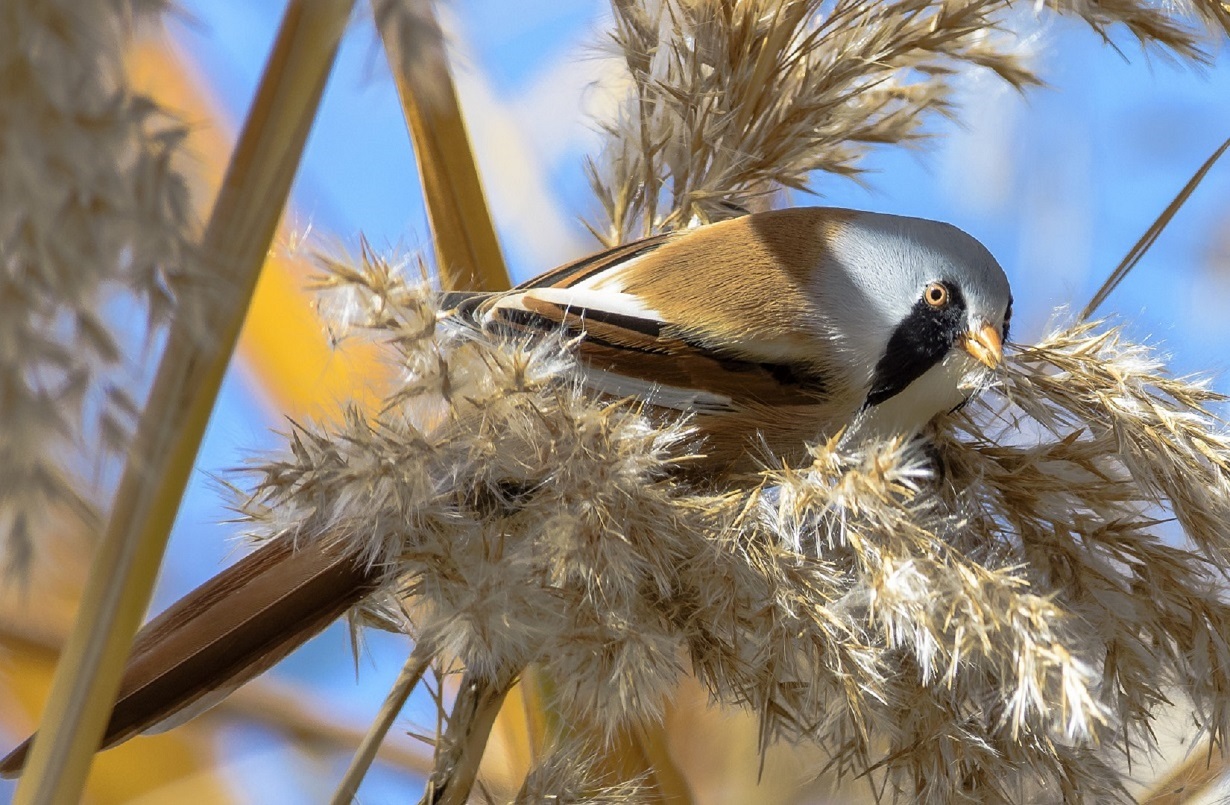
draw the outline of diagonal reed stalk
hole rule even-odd
[[[432,658],[424,643],[418,643],[407,660],[374,721],[370,727],[338,787],[331,801],[335,805],[345,805],[353,800],[363,779],[374,761],[393,723],[430,664]]]
[[[449,290],[504,290],[511,285],[485,198],[448,64],[443,37],[430,0],[409,0],[405,4],[383,0],[373,0],[372,6],[399,95],[416,156],[436,253],[436,264],[443,286]]]
[[[1136,800],[1143,805],[1177,805],[1205,801],[1205,795],[1221,781],[1227,770],[1228,758],[1225,752],[1214,753],[1206,738],[1201,744],[1193,747],[1187,757],[1170,768],[1142,794]]]
[[[31,757],[15,797],[16,804],[78,802],[115,696],[130,646],[148,603],[178,506],[260,270],[295,173],[306,138],[354,0],[295,1],[289,5],[256,98],[247,119],[202,241],[202,257],[218,283],[196,299],[185,301],[170,331],[161,362],[125,468],[107,531],[99,547],[79,609],[79,615],[58,667]],[[214,335],[203,337],[205,321]]]
[[[437,750],[435,769],[430,777],[420,805],[461,805],[466,802],[477,777],[480,762],[492,728],[508,692],[515,681],[515,675],[494,681],[466,671],[460,685],[446,729]]]
[[[1079,315],[1078,321],[1086,321],[1140,261],[1200,184],[1214,165],[1230,148],[1230,139],[1226,139],[1200,167],[1129,251],[1108,277]]]

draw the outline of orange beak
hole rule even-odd
[[[1003,358],[1002,341],[998,330],[989,323],[983,322],[980,327],[965,334],[962,339],[962,345],[967,352],[981,363],[991,369],[997,368],[1001,363]]]

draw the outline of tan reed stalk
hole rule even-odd
[[[430,0],[410,0],[403,2],[372,0],[373,9],[392,72],[414,148],[436,252],[436,264],[443,287],[452,290],[473,289],[502,290],[510,285],[450,72],[443,37]]]
[[[478,769],[493,725],[516,676],[492,679],[466,671],[461,682],[448,723],[437,749],[436,765],[419,805],[463,805],[468,799],[478,774]]]
[[[517,689],[522,697],[526,719],[526,732],[528,739],[528,754],[532,763],[540,762],[545,753],[547,738],[553,732],[558,733],[559,727],[558,718],[548,709],[546,693],[547,680],[543,677],[541,670],[537,666],[531,665],[524,670]]]
[[[337,789],[331,801],[335,805],[345,805],[353,800],[363,779],[377,755],[393,723],[430,664],[432,657],[425,644],[420,642],[416,644],[382,706],[375,721],[371,725]]]
[[[262,725],[291,737],[305,747],[319,747],[340,753],[349,751],[363,740],[365,732],[353,725],[340,723],[336,714],[325,709],[304,705],[309,699],[307,691],[296,685],[280,682],[265,677],[244,685],[216,707],[220,715]],[[393,767],[424,776],[431,771],[431,757],[419,742],[404,738],[400,740],[384,740],[376,749],[376,757]]]
[[[681,805],[695,801],[684,773],[679,768],[670,755],[666,730],[662,724],[645,724],[637,726],[635,731],[637,743],[643,752],[652,775],[651,781],[660,795],[663,802]]]
[[[1230,148],[1230,139],[1226,139],[1192,176],[1176,196],[1159,215],[1111,273],[1079,315],[1078,320],[1083,321],[1088,319],[1139,262],[1156,241],[1162,232],[1200,184],[1214,165]]]
[[[1207,740],[1192,748],[1189,755],[1154,782],[1138,799],[1139,805],[1181,805],[1199,801],[1222,777],[1230,764],[1230,759],[1225,752],[1211,753]]]
[[[262,263],[289,190],[303,146],[353,4],[352,0],[298,1],[289,6],[268,65],[203,238],[202,255],[218,284],[197,298],[184,301],[174,323],[120,484],[106,536],[100,544],[74,626],[55,676],[50,698],[14,801],[19,804],[78,802],[113,703],[131,642],[146,609],[178,506]],[[210,321],[217,340],[202,342],[201,323]]]

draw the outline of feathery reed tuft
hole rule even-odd
[[[172,290],[180,282],[187,244],[187,189],[172,164],[183,130],[150,100],[126,88],[121,57],[133,25],[162,12],[165,2],[120,0],[87,5],[67,0],[17,0],[0,10],[0,174],[0,334],[0,552],[13,570],[21,570],[51,510],[65,506],[92,517],[90,495],[80,492],[81,481],[65,468],[65,454],[81,449],[87,437],[108,452],[124,448],[137,412],[114,370],[125,369],[120,340],[100,309],[106,295],[127,288],[146,305],[152,325],[165,321],[172,303]]]
[[[857,178],[862,158],[873,145],[909,145],[928,135],[927,118],[933,114],[955,117],[953,79],[966,69],[985,68],[1019,91],[1040,84],[1026,40],[1011,32],[1018,10],[1006,0],[860,2],[856,0],[750,0],[733,4],[714,0],[614,0],[613,48],[627,68],[631,93],[614,120],[600,121],[608,140],[604,154],[586,164],[591,185],[602,208],[602,220],[590,224],[593,232],[607,247],[650,233],[723,219],[747,209],[764,209],[779,189],[808,190],[815,171]],[[1177,16],[1172,3],[1114,2],[1048,2],[1045,6],[1083,20],[1108,41],[1114,26],[1122,25],[1143,43],[1194,61],[1204,60],[1198,22],[1221,35],[1230,32],[1230,12],[1217,0],[1188,4],[1192,22]]]
[[[339,540],[391,570],[384,594],[405,603],[417,641],[481,678],[503,680],[533,662],[558,681],[550,703],[576,740],[592,740],[658,717],[680,674],[691,669],[720,702],[750,707],[763,718],[763,740],[813,740],[829,751],[836,774],[865,775],[900,798],[933,802],[1125,797],[1116,755],[1151,749],[1150,720],[1162,704],[1187,695],[1198,723],[1220,740],[1230,704],[1229,612],[1215,571],[1226,550],[1225,507],[1230,504],[1230,440],[1204,407],[1218,398],[1201,383],[1170,377],[1153,354],[1104,324],[1073,326],[1011,356],[999,387],[968,411],[950,416],[925,439],[853,445],[837,436],[813,445],[808,466],[767,469],[750,485],[695,489],[671,474],[672,458],[687,450],[687,423],[652,420],[634,404],[589,399],[577,383],[567,341],[525,343],[437,318],[427,289],[403,282],[391,266],[365,252],[358,266],[325,259],[327,304],[347,329],[390,344],[405,383],[373,418],[351,409],[337,425],[295,425],[288,457],[256,467],[259,481],[244,510],[260,536]],[[1194,547],[1174,548],[1162,541],[1160,506],[1174,511]]]
[[[499,692],[529,663],[542,666],[563,745],[609,746],[614,736],[658,718],[681,673],[694,673],[720,703],[748,707],[761,718],[761,740],[814,741],[830,755],[829,774],[866,778],[876,796],[922,802],[1126,799],[1123,759],[1155,748],[1150,723],[1162,707],[1186,697],[1196,722],[1218,742],[1225,734],[1230,685],[1224,581],[1230,438],[1206,407],[1221,400],[1201,383],[1170,377],[1154,354],[1106,324],[1072,326],[1010,356],[997,384],[963,412],[943,418],[922,440],[863,443],[820,433],[805,467],[777,465],[718,489],[693,487],[672,469],[691,449],[687,422],[652,417],[633,402],[593,399],[579,386],[568,341],[524,342],[437,317],[430,294],[365,250],[356,266],[323,257],[327,308],[346,331],[388,342],[405,376],[379,415],[349,409],[338,424],[294,426],[289,458],[256,467],[259,482],[243,508],[260,537],[345,540],[353,551],[390,569],[384,591],[367,605],[370,622],[403,605],[419,646],[466,668],[468,683]],[[874,144],[909,144],[928,134],[927,114],[954,115],[952,76],[971,67],[989,69],[1018,91],[1040,83],[1002,1],[868,3],[764,0],[743,3],[615,0],[614,43],[630,74],[631,96],[607,131],[607,153],[586,165],[605,218],[593,231],[608,245],[765,206],[780,188],[806,189],[814,170],[856,177],[862,155]],[[1160,3],[1046,3],[1107,37],[1120,25],[1143,43],[1191,60],[1202,60],[1200,23],[1219,36],[1228,20],[1218,4],[1191,3],[1187,19]],[[523,795],[599,796],[611,782],[555,753],[527,780]],[[1169,545],[1168,512],[1191,541],[1187,548]],[[437,778],[467,763],[453,744]]]

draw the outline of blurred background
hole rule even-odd
[[[1023,97],[988,75],[963,76],[963,126],[934,125],[935,139],[912,152],[892,147],[872,154],[862,185],[835,176],[815,176],[816,197],[794,193],[791,204],[830,204],[948,220],[982,240],[1005,266],[1015,290],[1014,341],[1034,340],[1063,305],[1079,308],[1209,154],[1230,134],[1230,66],[1225,48],[1208,69],[1198,72],[1119,40],[1120,55],[1082,25],[1021,13],[1022,49],[1050,85]],[[618,65],[599,49],[610,17],[605,0],[451,0],[441,8],[463,108],[505,255],[516,281],[598,248],[580,220],[597,212],[580,165],[599,145],[592,119],[616,103]],[[410,649],[404,638],[368,631],[356,670],[346,628],[335,625],[229,704],[166,737],[138,739],[96,761],[90,789],[92,802],[317,802],[331,791]],[[323,416],[381,371],[368,354],[327,353],[302,289],[303,267],[279,252],[271,259],[212,421],[179,517],[154,603],[156,611],[207,578],[242,550],[222,483],[250,456],[276,449],[286,416]],[[412,152],[389,69],[371,20],[361,19],[347,33],[307,147],[280,236],[287,247],[303,240],[355,249],[362,234],[378,252],[408,254],[429,246],[430,237]],[[199,210],[208,210],[235,132],[250,102],[286,3],[269,0],[183,0],[161,31],[144,31],[131,55],[134,82],[183,116],[191,128],[189,172]],[[1226,392],[1230,317],[1230,170],[1218,166],[1103,312],[1123,320],[1132,336],[1163,345],[1178,373],[1210,373]],[[57,591],[56,605],[11,591],[0,600],[0,745],[5,750],[28,732],[41,708],[57,646],[68,628],[89,545],[87,535],[67,533],[39,561],[39,586]],[[679,767],[701,772],[694,790],[700,803],[824,799],[805,785],[824,763],[806,752],[775,751],[758,789],[755,722],[703,714],[703,694],[685,689],[667,721]],[[431,749],[403,734],[414,725],[433,731],[436,707],[420,690],[397,723],[390,760],[377,765],[359,793],[363,803],[403,802],[420,792]],[[493,778],[512,773],[524,759],[497,729],[489,757]],[[12,796],[13,782],[2,781],[0,802]]]

